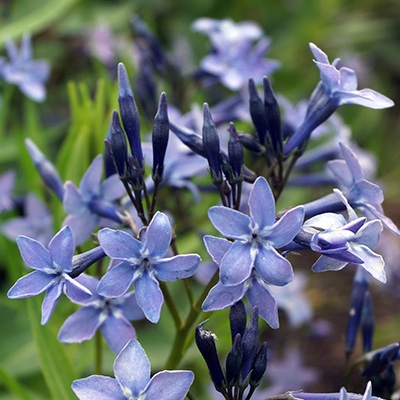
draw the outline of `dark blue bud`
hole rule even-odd
[[[240,333],[238,333],[233,341],[233,345],[226,359],[226,374],[227,386],[230,388],[237,384],[240,376],[242,361],[242,340]]]
[[[265,144],[265,140],[267,133],[268,128],[266,115],[263,102],[262,101],[258,94],[257,88],[253,79],[250,77],[248,86],[249,88],[249,96],[250,94],[249,104],[250,114],[254,125],[256,129],[259,141],[263,146]]]
[[[99,197],[95,198],[92,198],[88,204],[89,209],[94,213],[98,215],[112,220],[118,223],[123,223],[119,215],[118,215],[121,211],[115,206],[111,203],[106,201]]]
[[[221,160],[219,139],[214,122],[213,122],[208,105],[204,102],[203,111],[203,145],[207,160],[209,164],[211,177],[214,184],[218,186],[222,183]]]
[[[392,362],[396,358],[400,348],[400,343],[393,343],[378,351],[374,355],[369,363],[363,371],[362,376],[369,377],[373,376],[378,375],[386,369]]]
[[[257,153],[261,153],[261,152],[265,151],[265,148],[251,135],[247,133],[239,131],[237,131],[238,137],[240,142],[243,146],[244,147],[250,151]]]
[[[259,334],[258,321],[258,308],[259,307],[255,306],[252,311],[249,321],[248,325],[244,333],[242,340],[242,349],[243,353],[242,370],[242,381],[244,381],[252,370],[255,358],[257,354],[258,348],[258,338]]]
[[[206,158],[206,155],[203,144],[203,140],[201,136],[192,130],[176,123],[172,121],[169,122],[171,131],[176,134],[176,135],[181,141],[195,153],[205,158]]]
[[[157,113],[155,117],[152,136],[153,158],[153,172],[152,177],[155,182],[161,182],[163,177],[164,160],[168,142],[169,136],[169,126],[168,111],[167,98],[164,92],[161,95],[160,99]]]
[[[212,380],[214,384],[216,389],[221,392],[225,391],[226,384],[223,372],[219,361],[215,344],[215,336],[212,332],[201,327],[204,323],[204,322],[196,327],[196,332],[195,336],[196,344],[206,363]]]
[[[138,161],[131,155],[129,155],[128,158],[129,171],[127,180],[128,179],[135,191],[141,191],[143,188],[143,170],[138,166],[136,161]]]
[[[45,184],[58,196],[60,200],[63,200],[64,192],[64,188],[63,183],[55,167],[46,157],[39,149],[32,140],[28,138],[25,142],[26,147],[35,167],[42,179]]]
[[[100,245],[95,248],[81,254],[74,256],[72,260],[72,272],[68,274],[73,278],[75,278],[85,271],[89,267],[101,259],[106,256],[104,251]]]
[[[107,130],[106,138],[104,139],[105,143],[104,154],[105,175],[105,179],[117,173],[113,158],[111,155],[111,133],[112,119]]]
[[[228,143],[228,150],[229,162],[232,169],[234,183],[238,183],[243,181],[243,172],[244,156],[243,149],[241,144],[234,124],[231,121],[229,128],[230,137]]]
[[[112,116],[111,141],[111,154],[113,158],[118,174],[121,178],[125,178],[127,173],[127,158],[128,156],[127,151],[127,147],[126,138],[121,126],[118,113],[115,109]]]
[[[393,393],[395,389],[396,381],[396,372],[392,363],[391,362],[384,372],[383,377],[383,385],[384,383],[386,390],[387,395],[388,393],[388,398],[391,398]]]
[[[372,300],[368,289],[364,295],[361,316],[361,328],[363,340],[363,352],[367,352],[371,351],[373,346],[374,324],[374,320]]]
[[[246,327],[247,317],[245,307],[243,302],[244,301],[240,300],[230,308],[229,320],[230,322],[231,335],[232,339],[232,345],[234,342],[234,340],[237,334],[239,334],[243,337]]]
[[[278,156],[282,154],[283,150],[283,140],[281,128],[281,119],[279,107],[278,103],[276,99],[270,83],[269,79],[265,76],[263,80],[264,88],[264,103],[265,111],[267,122],[268,130],[271,142],[275,155]]]
[[[131,153],[140,169],[143,167],[143,157],[141,145],[140,133],[139,116],[137,107],[134,99],[134,95],[130,84],[128,75],[124,65],[119,62],[118,69],[118,81],[119,85],[118,100],[122,122],[129,142]]]
[[[260,348],[256,356],[253,367],[253,371],[251,375],[250,382],[251,387],[255,387],[259,386],[261,380],[266,370],[267,366],[267,344],[265,341]]]

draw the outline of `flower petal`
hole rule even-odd
[[[180,279],[187,278],[193,275],[196,271],[200,264],[201,260],[200,256],[193,254],[186,254],[184,255],[178,255],[171,258],[167,258],[159,261],[156,265],[153,266],[155,275],[159,280],[164,281],[174,281]]]
[[[72,389],[76,395],[80,400],[126,400],[126,398],[123,394],[117,380],[109,377],[94,375],[80,380],[75,380],[72,384]]]
[[[119,308],[119,309],[127,320],[134,321],[139,320],[145,318],[145,316],[142,310],[137,303],[136,295],[134,291],[133,291],[126,294],[120,298],[114,300],[113,305]]]
[[[343,269],[348,263],[334,258],[322,255],[322,256],[313,264],[312,269],[315,273],[316,272],[337,271]]]
[[[341,187],[346,189],[350,189],[354,183],[354,178],[349,168],[344,160],[332,160],[327,163],[328,167],[333,174],[337,182]]]
[[[346,91],[339,91],[340,101],[340,105],[349,104],[355,104],[367,107],[374,109],[381,109],[391,107],[395,104],[393,101],[387,97],[371,89],[362,89],[362,90],[346,92]]]
[[[35,296],[42,293],[55,283],[53,282],[57,277],[57,275],[49,274],[44,273],[40,271],[35,271],[20,278],[10,289],[6,295],[11,299],[16,299]]]
[[[137,340],[130,340],[117,357],[114,364],[114,372],[115,376],[122,388],[125,395],[129,391],[133,397],[138,397],[139,393],[145,388],[150,379],[150,364],[145,352]]]
[[[329,61],[327,56],[326,53],[325,53],[313,43],[309,43],[309,46],[316,60],[321,63],[329,64]]]
[[[64,209],[67,214],[83,214],[87,209],[87,203],[83,200],[80,192],[72,181],[67,181],[64,185],[65,190],[63,200],[63,205]]]
[[[146,238],[144,246],[147,251],[149,256],[156,259],[164,257],[169,247],[171,241],[172,233],[171,226],[168,217],[164,214],[158,211],[154,216],[148,227],[146,231]]]
[[[250,214],[253,221],[257,224],[260,229],[273,225],[275,221],[275,200],[269,185],[265,178],[259,177],[255,182],[251,190],[249,198],[249,204]]]
[[[226,253],[231,247],[233,243],[225,239],[207,235],[203,237],[203,241],[205,245],[207,251],[211,257],[214,262],[219,265],[221,263],[222,259]]]
[[[97,215],[92,213],[91,211],[87,209],[84,214],[78,215],[70,215],[65,218],[63,222],[63,226],[68,226],[71,228],[76,246],[78,246],[86,241],[91,235],[94,230],[97,226],[100,219]]]
[[[142,309],[146,317],[150,322],[157,323],[160,317],[161,310],[164,298],[161,289],[160,289],[158,281],[145,270],[142,276],[134,281],[134,285],[138,304]]]
[[[382,257],[374,252],[369,248],[367,246],[361,245],[352,244],[352,251],[358,255],[358,256],[364,260],[364,264],[361,264],[363,268],[369,272],[374,278],[386,284],[386,274],[384,269],[385,263]]]
[[[109,177],[102,182],[100,186],[100,194],[103,199],[107,201],[114,201],[120,199],[126,192],[124,187],[117,173]]]
[[[71,230],[69,226],[65,226],[53,237],[49,244],[49,252],[51,256],[54,267],[58,270],[66,272],[72,272],[72,258],[75,250],[74,239]]]
[[[106,273],[102,278],[99,283],[98,288],[98,293],[103,296],[112,298],[121,296],[127,292],[133,283],[134,275],[136,269],[131,263],[124,261],[117,265]]]
[[[352,91],[356,91],[357,89],[357,77],[354,70],[351,69],[346,67],[343,67],[339,69],[340,75],[340,90],[347,91],[345,92]]]
[[[30,267],[34,269],[48,273],[52,273],[55,272],[51,259],[51,257],[47,249],[39,242],[25,236],[18,236],[16,240],[22,258],[25,263]]]
[[[246,284],[244,283],[234,286],[226,286],[220,282],[211,289],[202,305],[202,309],[206,312],[220,310],[230,307],[243,298],[246,292]]]
[[[376,218],[380,219],[385,228],[389,230],[391,232],[398,236],[400,236],[400,231],[398,228],[391,219],[387,217],[380,211],[376,205],[364,204],[360,205],[357,205],[357,207],[360,211],[370,219],[376,219]]]
[[[250,218],[246,215],[240,212],[226,207],[219,206],[215,206],[208,209],[208,214],[209,218],[216,229],[223,235],[229,238],[237,239],[241,239],[244,235],[249,235],[251,228],[251,222]]]
[[[102,154],[99,154],[92,162],[88,169],[85,173],[81,181],[79,186],[82,196],[85,200],[90,198],[94,195],[100,195],[100,185],[103,166]]]
[[[63,276],[65,280],[65,292],[68,298],[77,303],[82,303],[92,298],[92,294],[91,291],[74,279],[69,276],[69,275],[64,273]]]
[[[190,371],[162,371],[153,376],[143,393],[147,400],[183,400],[185,397],[194,379],[194,374]]]
[[[379,238],[383,228],[381,221],[377,220],[372,220],[374,221],[369,221],[362,226],[357,233],[355,239],[352,241],[355,243],[367,246],[372,250],[374,250],[378,244]]]
[[[63,287],[64,286],[63,282],[59,282],[59,283],[49,288],[47,291],[42,304],[42,309],[41,307],[42,313],[41,324],[44,325],[49,321],[54,311],[60,297],[62,293]]]
[[[320,70],[320,74],[321,80],[325,89],[330,95],[336,92],[340,89],[339,86],[340,75],[338,70],[334,66],[327,64],[321,63],[315,60],[314,62]]]

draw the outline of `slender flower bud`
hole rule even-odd
[[[231,305],[229,317],[230,325],[232,340],[232,345],[238,333],[243,337],[246,327],[247,318],[244,304],[242,300],[240,300],[232,306]]]
[[[373,346],[374,324],[374,319],[372,301],[369,291],[367,290],[364,295],[361,316],[361,326],[363,341],[363,349],[364,353],[371,351]]]
[[[219,138],[207,103],[204,103],[203,110],[203,145],[206,156],[209,164],[211,177],[214,184],[218,186],[222,183],[221,160]]]
[[[140,134],[139,116],[137,107],[134,99],[134,95],[130,84],[128,75],[124,65],[119,62],[118,69],[118,78],[119,86],[118,99],[121,117],[126,134],[129,142],[131,153],[136,163],[141,170],[143,167],[143,157],[141,145]]]
[[[395,371],[393,363],[390,363],[389,365],[384,372],[383,377],[383,382],[385,386],[387,392],[389,396],[387,397],[391,398],[393,393],[395,389],[396,379],[396,371]]]
[[[278,156],[282,154],[283,150],[283,140],[281,128],[281,119],[279,107],[278,103],[276,99],[270,83],[269,79],[265,76],[263,80],[264,86],[264,104],[266,117],[268,126],[268,130],[275,155]]]
[[[112,118],[107,131],[106,137],[104,140],[105,144],[104,153],[103,159],[104,157],[105,174],[105,178],[107,178],[117,173],[113,158],[111,154],[112,151],[111,146],[111,136]]]
[[[226,359],[226,372],[227,386],[232,387],[236,385],[238,381],[240,374],[242,363],[242,338],[239,332],[235,337],[232,347]]]
[[[177,124],[171,120],[169,123],[171,131],[176,134],[181,141],[195,153],[201,156],[206,158],[206,154],[204,149],[202,137],[198,134],[192,130],[184,126]]]
[[[63,200],[64,194],[64,188],[63,183],[55,167],[46,157],[39,149],[32,140],[28,138],[25,142],[26,147],[36,169],[40,175],[44,183],[58,196],[60,200]]]
[[[81,254],[73,256],[72,263],[72,272],[68,274],[73,278],[75,278],[85,271],[89,267],[101,259],[106,256],[104,251],[100,245],[95,248]]]
[[[222,392],[225,390],[226,386],[225,378],[219,361],[215,344],[215,336],[212,332],[201,327],[204,323],[204,322],[196,327],[196,332],[195,336],[196,344],[206,363],[212,380],[215,386],[216,390]]]
[[[240,131],[237,132],[240,143],[247,149],[255,153],[260,153],[264,151],[265,149],[253,136],[247,133]]]
[[[153,153],[153,172],[152,177],[155,182],[161,182],[163,177],[164,161],[166,151],[169,137],[169,124],[167,104],[167,98],[165,92],[163,92],[160,97],[158,109],[155,117],[153,131],[152,135]]]
[[[235,126],[233,122],[231,122],[229,128],[230,138],[228,142],[228,148],[229,162],[232,169],[233,179],[233,183],[237,183],[242,182],[244,178],[243,173],[244,155],[242,146],[239,140]]]
[[[267,134],[268,126],[264,106],[262,101],[258,94],[258,92],[254,80],[250,77],[248,86],[250,98],[249,99],[249,104],[250,114],[254,125],[256,129],[259,141],[263,146],[265,143],[265,139]]]
[[[112,117],[111,140],[111,153],[119,176],[122,178],[126,177],[127,169],[127,145],[125,135],[120,124],[118,112],[114,109]]]
[[[132,155],[128,155],[128,160],[129,168],[128,179],[136,191],[141,191],[143,188],[143,177],[142,170],[137,164],[134,157]]]
[[[267,366],[267,344],[265,341],[260,348],[256,356],[253,366],[253,371],[250,380],[250,385],[253,387],[257,387],[260,383],[263,376],[266,370]]]
[[[370,362],[363,371],[362,376],[366,377],[370,377],[376,375],[378,375],[386,369],[394,359],[397,359],[400,348],[400,343],[393,343],[380,350],[375,353]]]
[[[246,380],[253,367],[255,358],[256,358],[258,347],[258,338],[259,334],[258,321],[258,307],[254,306],[249,321],[248,325],[244,333],[242,341],[243,358],[242,365],[242,382]]]

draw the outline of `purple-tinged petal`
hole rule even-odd
[[[86,241],[90,237],[92,233],[98,225],[100,219],[97,215],[90,212],[90,210],[86,210],[85,214],[75,215],[70,215],[65,218],[63,222],[63,226],[68,226],[71,228],[76,246],[78,246]]]
[[[267,245],[268,246],[260,246],[259,251],[256,257],[255,262],[255,268],[259,274],[264,280],[266,283],[277,286],[283,286],[292,281],[294,277],[292,267],[289,261],[282,256],[272,247]]]
[[[348,200],[350,204],[355,205],[362,203],[377,204],[381,204],[384,199],[383,193],[379,186],[366,180],[363,180],[356,183],[353,189],[344,194]]]
[[[357,233],[353,243],[364,245],[368,247],[372,250],[374,250],[378,244],[379,238],[383,228],[381,221],[377,220],[367,222],[364,226],[363,225]]]
[[[343,156],[349,170],[352,174],[354,181],[355,183],[364,179],[364,175],[359,161],[356,155],[350,148],[350,147],[343,143],[339,143],[340,145]]]
[[[58,336],[58,341],[65,343],[80,343],[83,341],[91,339],[94,335],[101,323],[100,316],[102,311],[100,308],[90,307],[83,307],[67,318],[66,320],[60,329]]]
[[[153,376],[145,389],[143,394],[147,400],[184,400],[194,379],[194,374],[190,371],[162,371]]]
[[[146,238],[144,246],[150,257],[157,259],[164,257],[169,247],[171,241],[172,235],[171,225],[167,216],[161,212],[157,212],[150,223],[146,231]]]
[[[136,339],[136,334],[135,330],[131,324],[126,320],[124,316],[120,315],[117,316],[113,313],[109,313],[107,317],[104,321],[100,327],[101,332],[109,347],[114,353],[118,354],[125,346],[131,339]]]
[[[99,281],[98,279],[85,273],[83,273],[73,279],[81,285],[89,290],[92,294],[92,296],[88,299],[81,302],[82,301],[75,301],[71,299],[74,303],[84,306],[88,306],[103,300],[103,297],[101,296],[97,293],[97,289]]]
[[[150,380],[150,364],[145,352],[138,341],[134,340],[131,340],[118,355],[114,364],[114,373],[116,378],[121,386],[123,392],[129,399],[129,396],[138,397],[139,393],[143,390]]]
[[[213,260],[216,264],[220,265],[222,259],[226,253],[231,247],[233,243],[225,239],[207,235],[203,237],[203,241],[205,245],[207,251]]]
[[[339,229],[346,224],[346,221],[342,214],[326,213],[322,213],[324,214],[317,215],[307,220],[304,224],[304,226],[310,226],[318,229],[326,230]]]
[[[328,167],[333,174],[334,175],[334,179],[343,187],[347,189],[350,189],[354,183],[354,178],[352,174],[345,161],[343,160],[332,160],[327,163]]]
[[[265,178],[259,177],[255,182],[251,190],[249,198],[249,204],[250,214],[253,221],[258,225],[259,229],[273,225],[275,221],[275,200],[269,185]]]
[[[173,281],[190,277],[195,273],[200,264],[201,260],[200,256],[193,254],[186,254],[184,255],[178,255],[171,258],[167,258],[159,261],[154,267],[155,276],[162,281]]]
[[[43,102],[46,96],[46,90],[44,84],[40,82],[32,80],[28,80],[30,81],[23,81],[19,83],[19,89],[28,97],[33,100],[37,102]]]
[[[164,299],[161,289],[160,289],[158,281],[145,270],[142,276],[134,281],[134,286],[137,300],[138,304],[142,309],[146,317],[149,321],[153,323],[157,323],[160,317],[161,310]]]
[[[7,294],[8,297],[12,299],[16,299],[35,296],[41,294],[54,284],[54,280],[57,279],[57,275],[51,274],[47,274],[43,272],[39,271],[35,271],[20,278],[10,289]]]
[[[254,252],[250,243],[244,243],[240,241],[236,241],[222,259],[220,267],[220,280],[225,285],[231,286],[239,284],[245,281],[250,276],[256,255],[256,252]]]
[[[376,218],[380,219],[385,228],[386,228],[391,232],[398,236],[400,236],[400,231],[398,228],[391,219],[387,217],[378,209],[377,205],[361,204],[363,205],[358,206],[357,204],[357,207],[360,211],[370,219],[376,219]]]
[[[334,66],[327,64],[321,63],[317,61],[314,61],[314,62],[320,70],[320,74],[321,80],[326,91],[330,94],[331,94],[338,91],[339,89],[339,72]]]
[[[116,306],[122,313],[126,319],[130,321],[134,321],[139,320],[145,318],[145,316],[142,310],[139,306],[137,302],[135,293],[136,292],[132,291],[117,299],[112,300],[112,304]]]
[[[314,264],[311,269],[315,272],[337,271],[343,269],[347,264],[347,262],[344,262],[340,260],[334,259],[334,258],[322,255]]]
[[[316,60],[317,61],[321,63],[328,64],[329,64],[328,56],[319,48],[313,43],[309,43],[309,46]]]
[[[67,214],[83,214],[87,209],[87,204],[83,199],[80,192],[77,188],[73,182],[67,181],[64,185],[65,190],[63,200],[63,205],[64,209]]]
[[[223,235],[229,238],[238,239],[243,239],[243,236],[249,235],[251,230],[251,222],[250,218],[246,215],[240,212],[226,207],[220,206],[215,206],[208,209],[208,214],[209,218],[216,229]]]
[[[63,276],[65,280],[65,292],[68,298],[75,302],[80,303],[82,303],[92,298],[92,294],[89,289],[88,289],[77,281],[69,276],[69,275],[64,273]]]
[[[141,251],[144,246],[141,242],[134,238],[129,234],[125,232],[118,230],[113,230],[108,228],[104,228],[98,232],[98,239],[101,246],[109,257],[114,259],[130,261],[133,263],[140,263]]]
[[[246,282],[235,286],[226,286],[220,282],[211,289],[202,305],[202,309],[206,312],[220,310],[230,307],[243,298],[245,294],[247,289]]]
[[[55,273],[55,270],[51,260],[51,257],[48,251],[42,244],[37,241],[32,239],[25,236],[18,236],[16,240],[22,258],[25,263],[30,267],[37,270],[52,274]]]
[[[257,306],[259,311],[259,316],[265,320],[273,329],[279,329],[278,306],[275,297],[271,294],[266,285],[262,280],[254,278],[252,281],[252,284],[246,294],[247,298],[252,306],[252,307]]]
[[[355,104],[367,107],[374,109],[380,109],[392,107],[394,103],[391,99],[371,89],[363,89],[361,90],[348,92],[342,91],[339,92],[340,100],[340,105],[351,104]]]
[[[360,265],[367,270],[374,278],[386,284],[386,274],[384,269],[385,263],[382,257],[374,252],[366,246],[357,244],[352,244],[352,251],[356,254],[363,259],[364,263]]]
[[[49,252],[51,256],[53,265],[57,271],[72,272],[72,259],[74,252],[75,248],[73,235],[71,230],[69,226],[65,226],[53,237],[49,244]]]
[[[100,186],[100,195],[104,200],[109,201],[114,201],[120,199],[126,192],[124,186],[119,178],[118,174],[114,174],[103,181]]]
[[[282,247],[290,243],[299,231],[302,225],[304,218],[304,206],[299,206],[290,210],[281,217],[267,232],[265,239],[276,248]]]
[[[340,90],[346,91],[347,92],[352,91],[356,91],[357,89],[357,77],[354,70],[351,69],[346,67],[341,67],[339,73],[340,71]]]
[[[131,286],[133,282],[134,276],[136,269],[131,263],[124,261],[117,265],[105,274],[100,281],[98,287],[98,293],[103,296],[112,298],[121,296],[127,292]]]
[[[352,240],[355,236],[353,232],[346,230],[326,230],[328,231],[319,232],[313,235],[310,244],[311,249],[316,252],[328,251],[331,250],[336,251],[340,251],[347,248],[347,242]]]
[[[18,217],[7,221],[1,225],[1,232],[8,238],[15,241],[17,237],[23,234],[27,235],[27,237],[37,240],[39,239],[37,237],[33,237],[35,232],[32,228],[31,221],[24,217]]]
[[[76,395],[80,400],[126,400],[126,398],[122,392],[117,380],[109,377],[94,375],[80,380],[75,380],[72,384],[72,389]]]
[[[349,231],[355,234],[356,234],[365,223],[366,222],[366,218],[365,217],[361,217],[354,220],[350,220],[350,222],[343,226],[340,230],[344,230]]]
[[[63,282],[59,282],[59,283],[49,288],[46,293],[41,307],[42,313],[41,324],[44,325],[49,321],[53,313],[61,295],[63,290],[63,286],[64,286]]]
[[[102,155],[98,155],[92,162],[82,179],[79,187],[82,194],[83,199],[90,198],[94,195],[100,195],[100,186],[103,164]]]

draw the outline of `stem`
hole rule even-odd
[[[280,188],[277,194],[276,195],[275,200],[277,200],[282,192],[288,180],[296,162],[300,156],[300,154],[298,153],[294,153],[292,157],[289,164],[284,177]]]
[[[236,210],[238,210],[240,206],[241,199],[242,187],[242,182],[239,182],[237,186],[237,197],[235,201],[234,208]]]
[[[150,200],[146,185],[144,181],[143,182],[143,189],[146,205],[146,207],[149,215],[150,209]],[[149,223],[151,220],[150,215],[149,217]]]
[[[166,284],[167,283],[161,282],[160,283],[160,287],[164,296],[165,301],[173,319],[175,324],[176,329],[178,330],[183,327],[182,326],[182,320],[178,310]]]
[[[151,205],[149,213],[149,219],[151,220],[153,218],[156,204],[158,191],[159,186],[159,182],[155,180],[154,185],[152,200]]]
[[[271,176],[274,171],[274,169],[277,165],[278,164],[278,160],[275,158],[268,169],[266,173],[265,178],[267,179]]]
[[[256,388],[257,387],[252,386],[249,391],[248,395],[247,395],[245,400],[249,400],[253,394]]]
[[[139,217],[144,225],[147,226],[147,221],[136,200],[133,196],[128,184],[126,182],[122,181],[122,182],[129,197],[132,203],[136,210]]]
[[[190,393],[190,390],[186,395],[186,397],[190,400],[195,400],[194,396]]]

